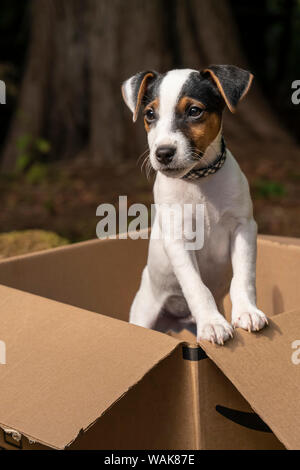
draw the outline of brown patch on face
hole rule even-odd
[[[180,99],[176,107],[176,111],[180,113],[180,114],[184,114],[187,108],[193,105],[200,107],[201,109],[205,109],[205,107],[203,103],[197,100],[184,96],[184,97]]]
[[[206,111],[204,104],[194,99],[187,97],[183,97],[178,103],[176,109],[176,113],[183,118],[179,119],[182,123],[181,130],[189,139],[193,148],[198,152],[204,152],[210,144],[217,136],[220,130],[222,118],[220,113]],[[187,110],[192,106],[196,106],[203,109],[203,113],[199,119],[195,120],[189,119],[183,116],[187,113]]]
[[[188,134],[193,146],[197,151],[204,152],[211,143],[217,136],[220,130],[221,124],[221,116],[216,113],[212,113],[204,112],[204,120],[201,122],[195,122],[190,124]]]
[[[136,107],[134,112],[133,121],[136,122],[139,110],[141,103],[146,91],[147,85],[147,80],[154,77],[154,74],[150,72],[144,76],[144,77],[141,83],[138,94],[137,99]]]
[[[157,97],[155,100],[154,100],[145,107],[144,113],[149,109],[154,109],[152,110],[157,111],[159,105],[159,101]],[[144,124],[146,132],[148,133],[150,129],[150,127],[147,121],[145,115],[144,117]]]

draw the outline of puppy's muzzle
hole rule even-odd
[[[158,162],[166,165],[170,163],[172,160],[176,152],[176,147],[172,146],[161,145],[163,146],[159,146],[156,151],[156,158],[158,161]]]

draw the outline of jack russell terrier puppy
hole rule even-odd
[[[231,65],[213,65],[202,71],[188,69],[172,70],[163,75],[153,71],[140,72],[123,83],[122,90],[123,98],[133,114],[133,121],[136,121],[140,108],[144,111],[144,122],[148,137],[150,163],[157,173],[154,188],[154,197],[157,210],[151,235],[147,265],[144,269],[141,284],[130,310],[130,323],[161,331],[187,329],[197,332],[197,340],[207,340],[221,345],[232,336],[234,326],[250,331],[258,331],[268,324],[267,317],[256,307],[256,248],[257,226],[253,218],[252,204],[247,180],[230,151],[226,148],[222,133],[222,112],[226,105],[233,113],[239,101],[248,93],[253,77],[252,73]],[[170,204],[182,207],[186,204],[193,205],[189,217],[195,221],[197,204],[204,204],[204,241],[202,249],[186,250],[186,243],[189,238],[182,230],[182,220],[174,223],[174,231],[183,236],[168,237],[163,222],[169,215],[167,211]],[[229,290],[232,303],[232,325],[221,315],[223,298]]]

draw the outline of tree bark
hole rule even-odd
[[[108,162],[116,163],[127,158],[136,158],[147,146],[141,123],[135,129],[131,117],[121,98],[120,85],[124,80],[140,70],[153,69],[162,72],[175,67],[188,67],[200,69],[212,63],[229,63],[249,68],[241,49],[234,21],[227,0],[211,0],[97,0],[32,0],[32,38],[17,111],[13,119],[4,150],[1,169],[10,170],[14,168],[17,156],[17,140],[24,134],[45,138],[50,141],[53,159],[72,158],[83,151],[88,158],[100,164]],[[226,133],[237,145],[243,145],[250,139],[290,142],[292,138],[281,128],[256,84],[235,117],[228,115],[226,119]]]
[[[43,126],[42,120],[46,117],[44,111],[45,105],[45,91],[47,87],[49,73],[51,33],[51,4],[46,0],[35,0],[33,7],[31,37],[31,41],[28,53],[26,69],[21,88],[18,106],[11,124],[6,141],[2,158],[2,166],[3,170],[10,170],[14,168],[17,156],[17,142],[24,134],[35,136],[39,135]],[[49,17],[49,21],[45,22],[45,17]]]
[[[133,142],[138,141],[137,147],[141,150],[145,144],[145,138],[141,131],[141,126],[139,123],[137,133],[132,122],[132,118],[122,100],[120,88],[123,81],[140,70],[169,68],[172,64],[171,55],[166,46],[163,27],[163,20],[161,9],[162,2],[158,0],[153,0],[146,2],[138,0],[125,1],[121,0],[99,1],[89,0],[91,17],[89,34],[90,42],[90,131],[89,152],[90,156],[94,161],[101,162],[106,161],[115,162],[128,157],[133,153],[136,146]]]

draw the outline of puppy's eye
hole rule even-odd
[[[145,117],[148,122],[152,122],[156,119],[155,112],[154,113],[153,109],[148,109],[145,113]]]
[[[194,119],[200,118],[204,111],[199,107],[195,106],[191,106],[188,111],[189,118],[190,117]]]

